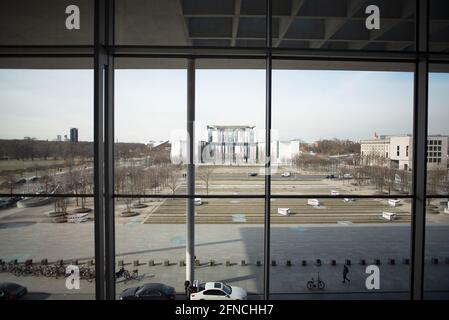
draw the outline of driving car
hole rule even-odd
[[[174,288],[170,286],[164,284],[158,283],[148,283],[141,286],[128,288],[121,293],[119,297],[120,300],[174,300],[176,297],[176,293]]]
[[[27,288],[23,286],[16,283],[8,282],[1,282],[0,285],[0,300],[17,300],[21,298],[27,294]]]
[[[255,172],[252,172],[248,174],[249,176],[253,177],[259,175]]]
[[[198,290],[190,295],[190,300],[247,300],[247,291],[244,289],[239,287],[227,285],[221,282],[206,282],[208,283],[203,283],[198,286]]]
[[[291,173],[289,172],[284,172],[280,175],[283,177],[290,177],[291,175]]]

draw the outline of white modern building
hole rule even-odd
[[[265,157],[265,142],[258,142],[257,137],[257,132],[255,126],[217,125],[207,126],[207,141],[197,141],[195,149],[197,151],[194,157],[197,164],[230,165],[263,164]],[[301,140],[282,141],[276,140],[271,142],[272,164],[289,164],[294,156],[300,152]],[[185,162],[187,158],[187,144],[185,140],[172,141],[171,152],[171,159],[173,163]]]
[[[413,139],[411,135],[405,135],[385,136],[377,136],[373,139],[361,140],[361,155],[365,164],[392,165],[401,170],[411,170],[413,162]],[[443,169],[448,167],[448,136],[438,135],[429,135],[427,145],[427,163],[428,169]]]

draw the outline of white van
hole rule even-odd
[[[382,214],[382,218],[389,221],[392,221],[397,219],[397,215],[396,213],[388,212],[383,212]]]
[[[320,204],[319,200],[317,199],[308,199],[307,204],[313,206],[319,206]]]
[[[286,216],[288,216],[292,213],[291,212],[290,208],[278,208],[278,214]]]
[[[388,203],[391,207],[395,207],[399,205],[400,201],[399,199],[390,199],[389,198]]]
[[[195,198],[194,201],[194,205],[202,205],[202,199],[200,198]]]

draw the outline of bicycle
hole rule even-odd
[[[307,282],[307,287],[310,291],[311,290],[315,289],[322,290],[325,288],[325,284],[320,278],[319,273],[318,271],[318,276],[316,282],[312,276],[312,279]]]

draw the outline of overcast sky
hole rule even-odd
[[[283,140],[302,139],[309,142],[324,138],[334,138],[358,140],[378,134],[404,134],[412,131],[413,74],[392,72],[315,71],[273,70],[273,136]],[[84,70],[0,70],[0,139],[22,138],[26,136],[52,140],[58,135],[68,135],[71,127],[78,127],[80,140],[93,140],[93,72]],[[147,142],[151,140],[163,140],[181,136],[185,132],[186,104],[186,70],[117,70],[116,75],[116,125],[115,130],[116,140],[124,142]],[[265,70],[197,70],[196,105],[197,135],[204,138],[206,125],[249,125],[258,128],[259,140],[263,140],[265,100]],[[430,78],[430,110],[429,119],[430,133],[449,134],[449,74],[432,74]]]

